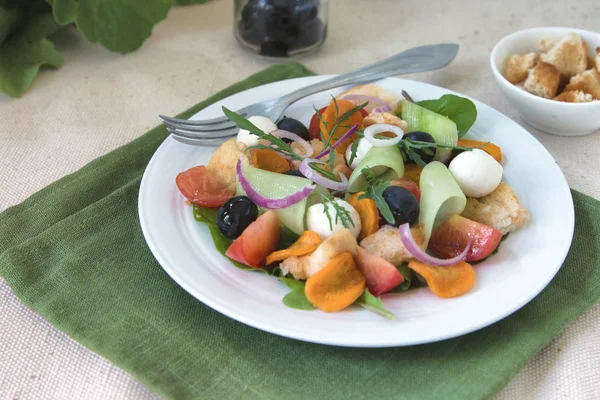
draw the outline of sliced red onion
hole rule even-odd
[[[368,102],[367,106],[364,107],[365,110],[371,112],[375,108],[379,108],[383,109],[387,112],[391,111],[390,106],[383,100],[379,98],[372,96],[363,95],[357,94],[349,94],[340,98],[340,99],[359,102],[361,103]]]
[[[278,129],[271,132],[270,133],[279,138],[285,138],[296,142],[302,146],[305,151],[301,156],[305,157],[309,157],[313,155],[314,151],[310,143],[298,135],[292,132],[280,129]],[[284,156],[284,157],[289,159],[288,157]]]
[[[470,241],[465,249],[458,256],[448,259],[439,259],[428,254],[416,243],[411,233],[409,223],[400,225],[399,230],[401,239],[406,249],[413,257],[419,261],[432,266],[450,266],[456,264],[461,261],[464,260],[471,247],[472,243]]]
[[[236,171],[240,184],[248,197],[255,202],[257,206],[267,209],[280,209],[289,207],[301,201],[310,195],[316,187],[313,185],[309,185],[292,195],[281,198],[274,199],[265,197],[259,194],[251,185],[242,173],[242,166],[241,159],[238,159],[236,167]]]
[[[378,113],[391,112],[391,108],[388,106],[386,107],[377,107],[375,108],[370,112],[374,113]]]
[[[364,131],[364,136],[366,140],[374,146],[379,147],[386,147],[395,145],[400,142],[400,141],[404,135],[404,131],[399,127],[394,125],[386,124],[375,124],[367,127]],[[393,138],[380,139],[375,137],[375,135],[384,132],[391,132],[397,135]]]
[[[307,178],[315,183],[323,186],[330,189],[335,190],[342,191],[347,189],[348,185],[348,180],[345,175],[340,173],[341,182],[330,179],[325,177],[321,175],[310,167],[310,163],[317,163],[322,164],[322,162],[316,159],[306,158],[301,163],[299,167],[299,171]]]
[[[358,128],[358,124],[354,124],[351,128],[334,143],[331,147],[335,149],[336,148],[345,140],[353,134],[357,129]],[[319,159],[329,154],[329,147],[327,147],[320,153],[313,158],[318,159]]]

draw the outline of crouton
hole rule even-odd
[[[539,46],[542,53],[548,52],[558,41],[558,39],[542,39],[540,42]]]
[[[322,141],[318,139],[312,139],[309,143],[313,150],[312,158],[313,157],[322,152],[324,148],[324,145]],[[334,168],[341,165],[345,165],[345,161],[344,156],[338,149],[335,149]],[[296,142],[292,142],[290,146],[293,151],[300,155],[304,155],[305,151],[301,144]],[[293,169],[298,169],[301,162],[300,160],[295,160],[291,162]],[[324,162],[329,162],[329,154],[328,154],[319,159]]]
[[[575,76],[570,79],[569,84],[565,87],[565,91],[575,91],[580,90],[586,93],[591,95],[595,100],[600,100],[600,74],[597,70],[593,69],[594,70],[588,70]]]
[[[600,73],[600,47],[597,47],[596,50],[595,65],[596,70]]]
[[[516,54],[509,57],[506,63],[505,67],[505,71],[504,75],[508,81],[514,84],[517,84],[524,81],[527,78],[529,70],[535,66],[539,58],[538,54],[532,52],[524,55],[518,55]]]
[[[360,246],[368,253],[382,258],[394,265],[397,266],[412,259],[412,255],[408,252],[402,242],[398,228],[388,225],[386,225],[373,234],[367,237],[361,241]],[[425,240],[421,225],[417,225],[410,229],[416,242],[424,248]]]
[[[504,234],[514,231],[526,223],[529,219],[529,214],[525,208],[521,205],[518,199],[510,187],[506,184],[502,182],[491,194],[477,199],[473,198],[467,198],[467,203],[465,208],[461,215],[464,217],[489,226],[499,230]]]
[[[389,105],[392,113],[396,114],[400,109],[402,99],[394,93],[387,90],[374,84],[368,84],[364,85],[360,85],[352,88],[336,97],[340,99],[348,95],[354,95],[369,96],[379,98]],[[356,100],[346,99],[358,105],[365,102],[362,100]],[[368,105],[365,109],[370,112],[377,105]]]
[[[228,187],[233,194],[236,190],[236,166],[239,158],[242,158],[242,162],[246,164],[250,163],[245,153],[247,145],[232,138],[223,143],[214,153],[209,161],[207,168],[223,185]]]
[[[367,127],[371,125],[378,124],[388,124],[400,127],[403,131],[407,131],[408,127],[408,123],[397,116],[393,114],[386,112],[372,112],[363,119],[363,127]]]
[[[549,50],[541,55],[540,59],[545,62],[554,65],[563,77],[570,77],[579,74],[587,69],[588,57],[588,50],[586,44],[578,34],[574,33],[570,33],[562,39],[554,44]]]
[[[331,259],[340,254],[345,252],[349,252],[355,257],[358,245],[352,233],[347,229],[343,229],[334,233],[329,237],[323,241],[315,251],[307,255],[301,256],[293,256],[286,259],[280,264],[280,269],[284,275],[292,274],[295,279],[306,279],[313,275],[326,266]]]
[[[575,91],[571,90],[569,91],[565,91],[560,94],[553,99],[559,101],[573,103],[581,103],[594,101],[592,95],[586,93],[580,90]]]
[[[557,93],[560,80],[560,72],[552,65],[542,61],[539,61],[534,68],[530,70],[527,78],[524,83],[524,88],[529,92],[535,95],[546,98],[553,98]]]

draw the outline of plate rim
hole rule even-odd
[[[560,260],[552,273],[532,291],[519,302],[493,318],[483,321],[478,324],[469,324],[463,329],[457,329],[447,334],[442,334],[425,341],[419,340],[396,342],[398,341],[364,343],[363,341],[318,339],[303,336],[301,332],[279,328],[274,328],[260,321],[255,320],[243,314],[228,309],[207,296],[203,296],[180,276],[176,272],[154,245],[149,220],[144,214],[145,206],[143,202],[149,179],[149,172],[157,161],[161,152],[165,150],[174,139],[170,135],[160,145],[153,154],[144,171],[138,194],[138,216],[144,239],[156,260],[169,276],[173,280],[189,294],[211,308],[228,317],[252,327],[277,335],[311,343],[348,347],[373,348],[398,347],[431,343],[461,336],[484,328],[509,316],[523,307],[540,294],[554,278],[562,266],[570,249],[574,232],[575,218],[572,194],[565,176],[557,163],[557,169],[561,178],[560,186],[566,189],[570,207],[567,214],[569,242],[562,254],[556,260]],[[515,121],[492,107],[471,97],[446,88],[419,81],[400,78],[391,77],[384,79],[402,82],[409,82],[429,87],[436,90],[441,90],[448,94],[453,94],[468,98],[473,101],[477,106],[482,105],[529,135],[546,155],[556,163],[552,155],[538,139]],[[302,77],[273,82],[245,90],[222,99],[219,103],[225,102],[229,98],[244,93],[249,90],[271,86],[276,86],[290,82],[306,81],[307,85],[336,75],[316,75],[314,76]],[[192,119],[203,111],[203,109],[189,118]]]

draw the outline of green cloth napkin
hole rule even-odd
[[[163,127],[157,127],[136,140],[92,162],[77,172],[63,178],[0,215],[0,273],[23,302],[69,336],[131,373],[159,395],[172,399],[484,399],[497,392],[543,347],[566,326],[600,298],[600,202],[574,191],[576,226],[573,244],[567,260],[551,284],[533,301],[511,316],[487,328],[461,337],[432,344],[402,348],[358,349],[310,344],[280,337],[251,328],[217,313],[188,294],[169,278],[150,253],[140,230],[137,211],[138,188],[144,169],[152,154],[167,135]],[[187,117],[210,104],[234,93],[269,82],[312,74],[299,64],[288,63],[269,68],[230,87],[182,114]]]

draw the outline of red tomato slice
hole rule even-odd
[[[438,227],[433,230],[429,244],[430,249],[439,256],[445,258],[455,257],[463,251],[471,240],[472,246],[467,255],[465,261],[469,262],[482,260],[490,255],[498,246],[502,238],[502,233],[498,230],[483,224],[465,218],[455,214]]]
[[[240,237],[234,241],[226,251],[226,256],[234,260],[255,268],[262,268],[265,264],[267,256],[276,250],[277,245],[279,241],[280,229],[277,217],[273,211],[267,211],[245,229]]]
[[[396,267],[382,258],[371,254],[357,246],[357,254],[355,258],[355,262],[357,267],[365,277],[367,287],[374,296],[378,296],[391,290],[396,287],[405,280]]]
[[[177,175],[176,179],[176,183],[181,193],[192,203],[205,207],[220,207],[232,197],[232,193],[225,187],[221,185],[218,181],[210,172],[206,166],[198,166],[190,169]]]

